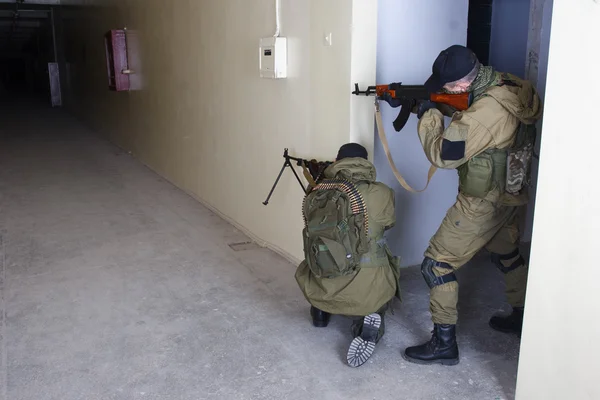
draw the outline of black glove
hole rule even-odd
[[[416,112],[418,120],[419,119],[421,119],[425,112],[433,108],[437,108],[437,104],[429,100],[426,100],[418,103]]]
[[[400,106],[401,106],[401,100],[399,99],[392,98],[389,92],[385,92],[381,97],[380,95],[380,99],[388,103],[392,108],[396,108]]]
[[[441,103],[437,103],[436,108],[441,111],[443,115],[448,117],[452,117],[454,115],[453,114],[458,110],[453,107],[449,105]]]
[[[420,119],[426,111],[432,108],[437,108],[443,115],[448,117],[452,117],[457,110],[453,107],[449,105],[441,103],[437,103],[426,100],[419,100],[416,104],[411,110],[411,112],[417,114],[417,117]]]

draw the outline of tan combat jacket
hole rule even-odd
[[[443,114],[437,109],[428,110],[418,122],[418,134],[428,160],[435,166],[439,168],[452,169],[459,167],[474,157],[489,149],[503,149],[509,147],[513,144],[519,123],[532,124],[541,117],[542,111],[541,101],[535,89],[530,82],[522,80],[512,74],[501,74],[504,78],[509,78],[513,83],[500,80],[500,84],[488,87],[473,103],[467,110],[460,112],[455,112],[449,125],[445,129]]]

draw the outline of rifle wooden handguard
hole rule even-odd
[[[438,103],[446,104],[460,111],[466,110],[470,105],[471,101],[471,97],[470,93],[452,94],[437,93],[431,95],[430,98],[431,101]],[[389,93],[392,98],[397,98],[396,94],[396,90],[390,90],[388,85],[376,85],[375,90],[377,96],[382,97],[385,93]]]
[[[459,111],[463,111],[469,108],[471,101],[471,97],[470,93],[466,93],[462,94],[431,94],[430,100],[434,102],[448,105],[454,108]]]

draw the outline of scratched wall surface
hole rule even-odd
[[[532,0],[530,11],[529,32],[527,48],[526,71],[526,77],[532,81],[538,90],[544,101],[545,98],[547,74],[549,57],[550,35],[552,24],[553,4],[553,0]],[[533,224],[537,186],[537,181],[539,166],[539,160],[535,158],[532,161],[532,183],[531,200],[527,208],[527,212],[525,220],[523,224],[523,241],[531,241],[533,229]],[[536,150],[539,155],[542,135],[543,121],[538,122],[538,140],[536,144]]]
[[[423,84],[431,72],[431,65],[441,50],[453,44],[466,44],[468,0],[455,1],[427,0],[416,2],[400,2],[392,0],[379,0],[377,72],[377,83],[400,82],[407,84]],[[397,225],[389,234],[388,239],[393,251],[403,258],[403,266],[421,264],[423,253],[432,234],[436,231],[448,208],[454,202],[457,191],[457,174],[455,170],[438,171],[427,190],[418,194],[409,193],[400,187],[392,173],[378,138],[375,147],[375,162],[380,180],[396,189]],[[386,133],[396,165],[413,187],[420,189],[424,187],[429,166],[416,132],[417,119],[413,114],[402,132],[395,132],[392,123],[399,111],[384,104],[382,110]],[[422,21],[439,21],[433,25]]]

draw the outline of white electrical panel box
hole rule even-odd
[[[262,38],[260,41],[260,52],[259,59],[260,77],[263,78],[279,79],[287,77],[287,42],[286,38],[273,36],[274,37]]]

